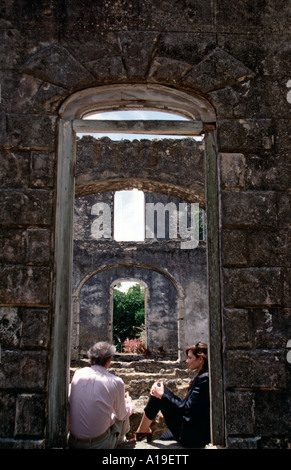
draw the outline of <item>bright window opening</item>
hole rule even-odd
[[[125,111],[116,111],[92,114],[84,117],[84,119],[95,120],[122,120],[126,121],[131,120],[155,120],[184,121],[188,121],[188,119],[182,116],[175,114],[165,112],[144,110],[127,110]],[[166,138],[179,139],[187,138],[186,136],[172,135],[141,134],[135,134],[113,133],[108,134],[92,133],[91,135],[96,138],[108,137],[112,140],[118,141],[123,140],[129,140],[129,141],[145,139],[149,140]],[[197,140],[202,140],[204,136],[187,136],[189,138]],[[80,137],[85,134],[77,134]]]
[[[117,241],[144,241],[145,231],[144,209],[145,205],[144,197],[144,193],[136,189],[129,191],[119,191],[115,192],[114,201],[114,239]]]

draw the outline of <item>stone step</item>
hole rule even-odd
[[[137,360],[132,360],[134,355],[127,355],[126,360],[112,361],[109,371],[119,377],[124,381],[126,390],[134,400],[144,396],[148,396],[153,383],[158,380],[163,380],[174,393],[180,396],[184,395],[188,387],[191,376],[185,367],[185,363],[181,363],[177,361],[161,360],[145,359],[142,357]],[[89,363],[87,359],[75,363],[75,367],[71,367],[71,379],[76,369],[80,367],[88,366]]]
[[[181,361],[166,359],[145,359],[144,356],[134,355],[123,355],[115,356],[113,360],[112,360],[110,368],[126,368],[133,368],[137,371],[143,371],[147,372],[151,371],[155,371],[158,369],[164,369],[175,368],[183,370],[186,370],[185,361]],[[83,358],[78,360],[72,361],[73,367],[83,367],[89,364],[89,360],[87,358]]]
[[[143,372],[137,371],[133,368],[129,369],[120,369],[110,368],[109,371],[114,374],[122,378],[126,384],[133,379],[144,379],[150,377],[156,380],[160,379],[164,380],[177,379],[177,378],[190,379],[190,375],[187,371],[183,371],[179,369],[161,369],[156,371],[150,372]]]
[[[189,384],[189,378],[182,378],[178,377],[173,374],[169,375],[153,374],[138,374],[132,373],[127,375],[125,374],[115,373],[115,375],[121,377],[125,384],[125,388],[132,398],[136,399],[142,396],[148,396],[152,385],[156,381],[162,379],[165,383],[169,389],[179,396],[184,394]],[[71,379],[73,375],[76,369],[71,369]]]

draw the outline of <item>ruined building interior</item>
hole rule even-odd
[[[0,144],[1,160],[0,183],[1,252],[0,283],[0,449],[40,449],[65,448],[67,436],[67,397],[71,368],[82,362],[91,343],[102,339],[113,341],[113,290],[118,282],[126,280],[140,282],[145,290],[145,339],[148,352],[164,351],[164,359],[174,364],[182,381],[185,346],[201,339],[209,344],[211,408],[211,445],[226,449],[291,449],[290,391],[291,373],[290,204],[290,117],[291,95],[290,59],[290,5],[283,1],[211,0],[128,1],[3,0],[0,11],[1,57]],[[139,191],[143,198],[144,236],[139,240],[116,240],[114,225],[117,194],[122,191]],[[160,112],[159,118],[109,119],[105,114],[114,111]],[[160,235],[146,208],[163,207],[168,229]],[[204,235],[194,239],[188,229],[195,206],[200,208]],[[135,374],[141,369],[145,357],[135,357]]]

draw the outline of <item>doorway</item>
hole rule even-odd
[[[134,122],[107,123],[100,121],[85,121],[82,117],[87,113],[106,108],[111,109],[115,107],[138,106],[165,109],[188,117],[188,121],[180,123],[166,123],[162,122],[146,123],[139,121],[138,130],[144,133],[160,133],[184,135],[205,135],[207,240],[209,309],[211,313],[209,324],[210,379],[212,402],[212,444],[220,444],[224,442],[223,398],[222,383],[220,306],[218,209],[217,190],[217,161],[215,137],[215,114],[212,108],[204,99],[164,87],[141,86],[115,86],[84,90],[69,98],[61,109],[59,136],[59,156],[57,198],[55,262],[55,310],[52,341],[53,341],[53,352],[50,366],[48,426],[48,434],[47,443],[48,447],[63,445],[66,438],[66,410],[68,381],[71,316],[72,231],[73,223],[73,203],[75,195],[74,169],[75,161],[75,133],[95,131],[115,132],[120,129],[123,133],[137,132]],[[122,91],[122,96],[117,94],[117,90]]]
[[[146,323],[147,313],[147,307],[148,289],[145,284],[138,280],[131,279],[129,280],[119,279],[112,284],[110,293],[112,309],[112,330],[111,328],[112,341],[116,346],[118,354],[141,354],[147,347]]]

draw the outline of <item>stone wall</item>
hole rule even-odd
[[[80,196],[113,188],[117,190],[130,189],[134,186],[144,190],[154,192],[158,188],[160,193],[168,194],[170,190],[172,196],[182,197],[193,202],[199,203],[201,207],[205,207],[205,195],[204,146],[202,142],[191,139],[174,140],[166,138],[162,139],[146,140],[146,134],[144,139],[130,141],[125,138],[122,142],[114,141],[107,137],[100,139],[94,139],[90,136],[85,136],[77,142],[76,181],[76,195]]]
[[[85,355],[92,344],[97,341],[105,340],[112,342],[113,338],[112,331],[114,320],[112,308],[112,297],[113,293],[111,287],[118,279],[140,280],[145,284],[146,288],[145,322],[146,328],[146,339],[145,346],[150,353],[158,352],[159,349],[174,359],[178,358],[178,321],[177,292],[174,286],[165,276],[152,270],[140,268],[127,268],[122,267],[104,271],[91,277],[85,284],[81,291],[80,302],[79,327],[80,331],[78,345],[79,354],[81,357]]]
[[[1,154],[0,194],[1,248],[0,290],[1,346],[0,382],[1,390],[0,447],[40,447],[46,438],[48,386],[51,379],[49,365],[53,350],[52,327],[55,323],[54,308],[54,249],[55,235],[57,134],[60,106],[67,97],[85,88],[107,84],[155,84],[201,96],[213,105],[216,113],[217,147],[219,155],[221,265],[223,373],[226,441],[227,447],[290,447],[290,366],[287,344],[291,337],[290,324],[290,98],[289,2],[274,0],[259,2],[219,0],[155,2],[148,0],[141,2],[118,1],[28,2],[24,0],[5,0],[2,5],[0,22],[1,56],[0,150]]]

